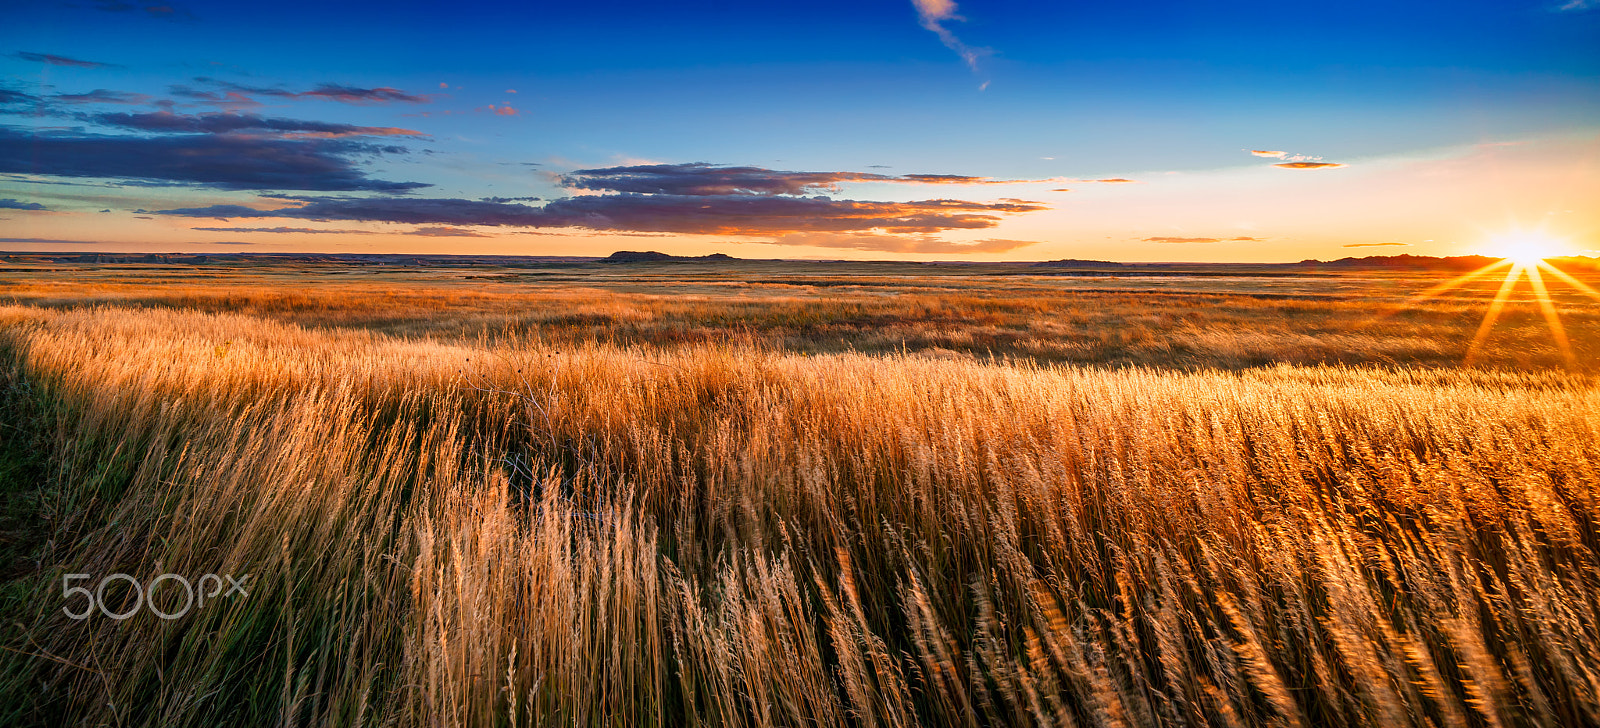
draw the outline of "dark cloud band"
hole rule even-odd
[[[778,235],[798,233],[880,232],[906,234],[995,227],[1005,215],[1046,209],[1037,203],[1015,202],[984,203],[955,200],[931,200],[912,202],[881,202],[747,195],[619,195],[566,197],[540,207],[463,199],[302,197],[303,205],[264,211],[232,204],[167,210],[161,214],[195,217],[228,218],[289,218],[324,221],[375,221],[417,224],[534,227],[573,227],[610,231],[732,235]]]
[[[803,172],[781,171],[762,168],[717,166],[705,163],[641,165],[577,170],[559,178],[567,188],[628,193],[709,196],[746,195],[797,195],[837,191],[841,184],[865,182],[930,185],[984,185],[1046,182],[1054,180],[1011,180],[972,176],[932,174],[893,175],[857,172]]]
[[[187,115],[162,111],[149,113],[104,113],[82,117],[105,125],[150,132],[223,134],[241,132],[260,132],[328,137],[357,136],[423,136],[422,132],[394,127],[370,127],[336,123],[277,118],[265,118],[255,115],[231,113],[214,113]]]
[[[351,160],[352,155],[403,152],[403,148],[379,146],[342,139],[277,139],[220,135],[197,135],[149,137],[60,134],[28,134],[14,128],[0,127],[0,173],[12,173],[101,178],[118,178],[210,186],[225,189],[401,192],[430,185],[369,179]]]

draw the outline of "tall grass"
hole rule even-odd
[[[31,400],[29,430],[45,433],[55,470],[40,490],[48,542],[25,592],[8,592],[0,722],[19,725],[1434,725],[1575,725],[1600,723],[1600,501],[1600,394],[1589,380],[1556,374],[1282,367],[1235,372],[1086,369],[848,354],[808,356],[712,343],[673,350],[513,341],[449,344],[348,331],[320,332],[243,315],[107,308],[52,311],[0,308],[12,395]],[[146,580],[158,574],[250,573],[250,595],[216,602],[179,620],[62,616],[61,574],[121,572]]]

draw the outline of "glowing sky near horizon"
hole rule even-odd
[[[870,3],[338,3],[170,3],[153,0],[11,1],[0,12],[0,251],[352,252],[602,255],[621,249],[763,258],[978,260],[1096,259],[1273,262],[1379,254],[1487,254],[1505,230],[1538,230],[1569,253],[1600,255],[1600,1],[1571,0],[1146,3],[1053,3],[899,0]]]

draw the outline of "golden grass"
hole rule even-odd
[[[6,591],[0,723],[107,725],[1572,725],[1600,723],[1600,501],[1600,393],[1588,379],[1559,373],[1281,366],[1240,371],[1102,370],[894,355],[788,353],[768,347],[692,344],[675,349],[520,338],[422,340],[347,329],[318,330],[241,314],[103,307],[0,309],[0,339],[12,358],[11,396],[30,400],[28,428],[46,433],[52,464],[41,512],[51,536],[23,590]],[[60,574],[251,573],[251,594],[181,618],[71,621],[60,613]]]
[[[1289,277],[1106,277],[962,275],[957,265],[915,275],[918,265],[882,275],[843,275],[852,267],[794,263],[769,268],[681,271],[666,267],[598,266],[528,270],[513,268],[409,268],[297,265],[205,269],[78,266],[62,271],[0,272],[0,301],[43,307],[122,306],[243,313],[315,328],[363,329],[407,337],[473,341],[507,334],[569,345],[593,341],[664,348],[737,341],[797,353],[923,353],[950,358],[1018,357],[1040,362],[1151,366],[1194,370],[1250,368],[1282,363],[1459,367],[1500,281],[1484,277],[1453,289],[1444,297],[1421,301],[1410,299],[1450,275],[1374,273]],[[1475,359],[1480,366],[1529,369],[1568,366],[1526,281],[1520,284]],[[1600,374],[1600,307],[1564,283],[1547,287],[1574,350],[1576,370]]]

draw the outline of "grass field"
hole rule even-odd
[[[1007,275],[984,270],[886,268],[866,275],[818,264],[772,270],[658,266],[525,269],[26,267],[0,272],[0,352],[5,380],[0,435],[4,591],[0,593],[0,724],[154,726],[281,725],[559,725],[1562,726],[1600,723],[1600,304],[1551,286],[1578,365],[1566,367],[1528,291],[1518,292],[1472,367],[1460,364],[1499,282],[1489,279],[1412,306],[1401,305],[1443,279],[1414,274],[1141,278]],[[248,594],[216,600],[177,619],[63,615],[63,576],[128,574],[141,584],[164,574],[248,574]],[[135,604],[121,581],[99,598],[114,613]],[[169,612],[182,605],[171,589],[151,598]]]

